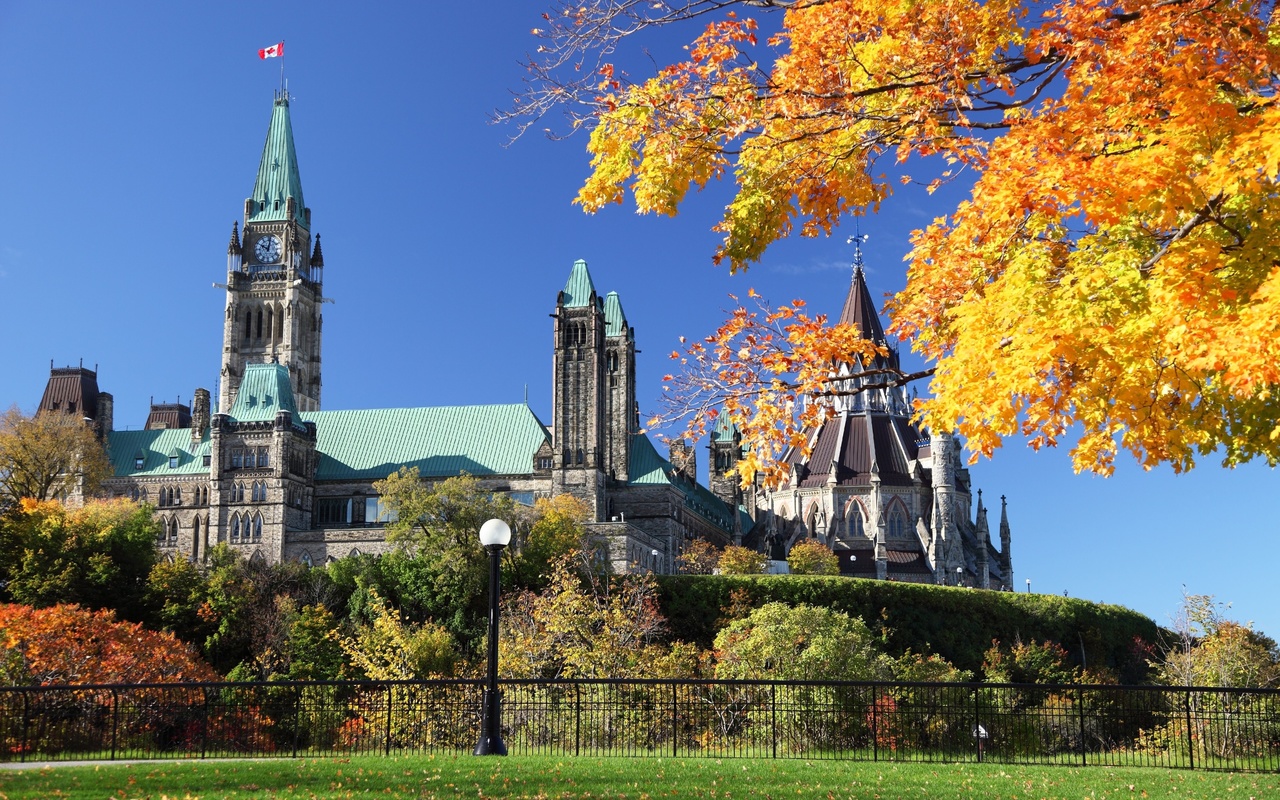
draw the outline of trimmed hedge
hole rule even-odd
[[[676,638],[710,647],[735,590],[745,590],[751,609],[772,601],[820,606],[862,618],[870,628],[884,636],[886,650],[895,657],[909,650],[922,654],[937,653],[958,667],[980,674],[984,653],[996,639],[1009,644],[1019,637],[1023,642],[1050,640],[1063,645],[1074,661],[1092,669],[1107,668],[1122,683],[1143,683],[1147,674],[1145,646],[1158,642],[1162,631],[1152,620],[1130,609],[1053,595],[988,591],[842,577],[769,575],[763,576],[679,575],[658,577],[661,605]]]

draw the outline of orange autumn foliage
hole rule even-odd
[[[592,109],[573,120],[589,128],[592,170],[577,199],[588,212],[631,196],[640,211],[674,215],[691,189],[728,176],[737,190],[717,228],[725,236],[713,259],[743,270],[780,237],[828,235],[845,215],[874,213],[893,191],[887,169],[938,161],[930,188],[963,172],[975,180],[970,198],[915,233],[906,289],[890,304],[893,329],[933,363],[932,398],[918,407],[925,425],[964,434],[974,454],[990,454],[1008,435],[1023,434],[1035,448],[1074,438],[1075,467],[1109,474],[1121,449],[1149,468],[1164,462],[1182,471],[1216,450],[1229,465],[1255,458],[1280,463],[1280,30],[1273,4],[1234,0],[792,0],[709,3],[698,0],[585,0],[559,4],[536,33],[545,42],[531,62],[532,84],[517,112],[535,116],[580,100]],[[784,389],[748,408],[734,399],[761,397],[759,385],[726,381],[719,388],[735,423],[753,422],[763,456],[793,441],[797,425],[766,417],[801,413],[796,398],[823,391],[830,379],[783,372]],[[686,58],[634,81],[612,62],[650,28],[695,25]],[[749,377],[765,363],[748,347],[729,372]],[[800,354],[839,332],[822,326],[791,345]],[[736,318],[707,340],[712,350],[738,335]],[[734,16],[732,6],[780,20]],[[687,405],[706,419],[705,396]]]
[[[193,649],[170,634],[148,630],[135,623],[117,621],[112,611],[89,611],[74,605],[58,605],[42,609],[13,604],[0,604],[0,683],[15,685],[93,684],[211,681],[219,680],[217,673],[200,659]]]

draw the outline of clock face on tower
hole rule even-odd
[[[254,246],[254,254],[258,262],[264,264],[272,264],[279,261],[282,253],[281,245],[281,241],[276,235],[267,235],[258,239]]]

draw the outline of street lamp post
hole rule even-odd
[[[1030,579],[1026,579],[1026,589],[1027,593],[1031,593],[1031,581]]]
[[[482,698],[482,727],[480,739],[474,751],[474,755],[507,755],[507,749],[501,737],[501,699],[497,681],[498,665],[498,636],[500,581],[500,553],[510,543],[511,531],[506,523],[498,519],[491,519],[483,524],[479,533],[479,538],[490,557],[489,594],[488,656],[487,679]]]
[[[962,586],[963,571],[963,567],[958,566],[956,569],[956,586],[958,587]]]

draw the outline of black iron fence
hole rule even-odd
[[[503,736],[511,754],[785,758],[1131,766],[1280,771],[1280,691],[1196,688],[950,683],[793,682],[605,679],[601,680],[503,681]],[[0,761],[469,752],[479,737],[482,683],[476,679],[408,682],[310,682],[0,687]]]

